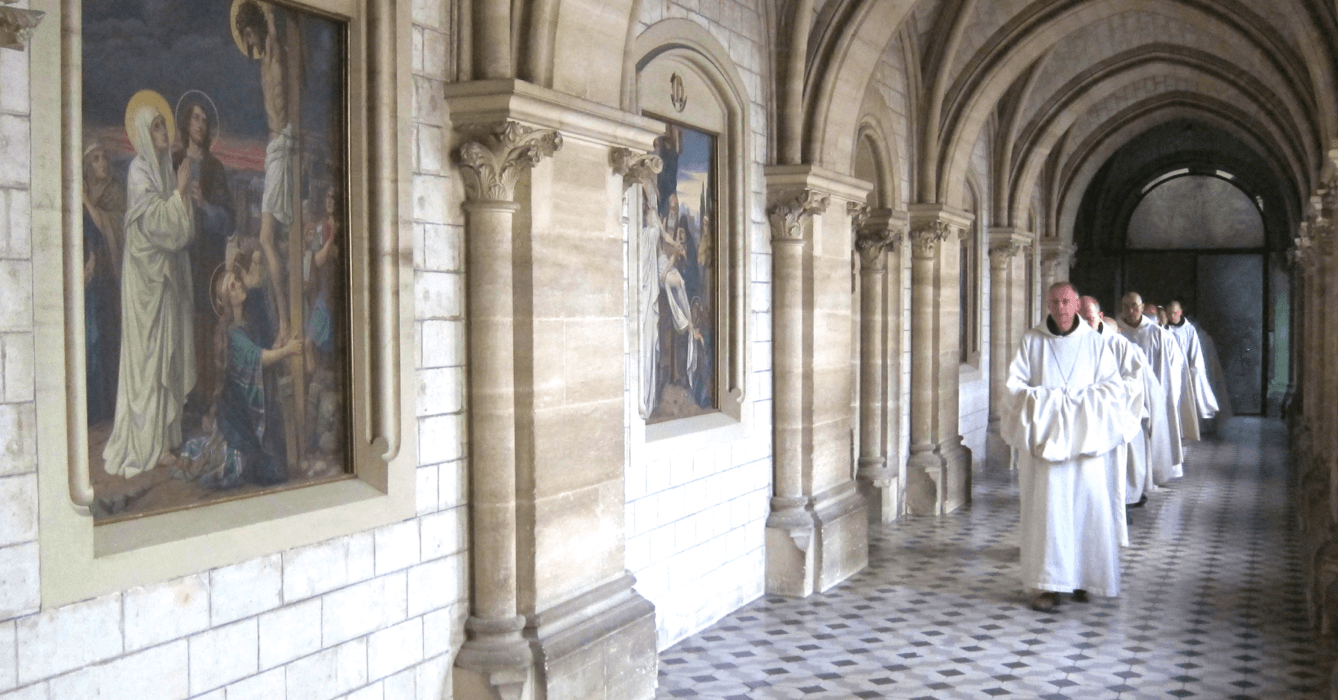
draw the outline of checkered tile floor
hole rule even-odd
[[[1051,614],[1031,612],[1018,582],[1017,485],[1011,474],[977,476],[973,505],[943,518],[907,518],[871,531],[870,567],[827,593],[798,601],[766,596],[662,653],[657,698],[707,698],[733,700],[916,698],[1080,698],[1084,700],[1163,698],[1303,700],[1328,698],[1328,680],[1338,647],[1317,637],[1307,623],[1285,457],[1285,430],[1279,421],[1237,418],[1221,432],[1231,438],[1194,444],[1187,459],[1186,474],[1132,513],[1131,546],[1123,552],[1123,596],[1080,604],[1067,599]]]

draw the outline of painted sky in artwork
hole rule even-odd
[[[124,112],[131,95],[142,89],[157,90],[173,106],[186,90],[203,90],[218,106],[221,138],[214,150],[222,158],[228,148],[245,152],[258,148],[261,163],[268,130],[260,86],[258,62],[245,57],[236,46],[229,25],[232,0],[84,0],[83,9],[84,128],[94,133],[124,133]],[[328,57],[335,56],[343,28],[337,23],[307,15],[304,25],[308,58],[304,95],[303,126],[312,132],[328,133],[334,112],[331,97],[343,76],[333,74]],[[224,164],[235,166],[254,159],[254,152],[242,162]]]

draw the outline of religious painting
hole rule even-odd
[[[718,410],[716,373],[717,361],[717,327],[716,202],[716,135],[670,122],[664,134],[657,139],[657,154],[664,163],[653,188],[646,188],[640,224],[641,361],[643,370],[641,415],[649,424],[706,414]]]
[[[93,514],[98,524],[350,477],[348,328],[349,282],[347,211],[346,24],[318,14],[265,0],[218,0],[164,3],[156,0],[83,0],[83,284],[88,461],[94,493]]]

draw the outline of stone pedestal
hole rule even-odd
[[[766,528],[766,592],[801,597],[830,587],[867,565],[867,509],[855,486],[849,446],[852,384],[850,371],[852,310],[850,288],[851,244],[851,213],[844,204],[863,201],[870,185],[807,165],[786,165],[767,168],[768,213],[772,228],[774,492]]]
[[[911,455],[907,464],[906,512],[919,515],[948,513],[970,501],[971,477],[971,452],[963,445],[958,422],[959,351],[960,337],[959,258],[956,254],[957,236],[971,224],[971,215],[940,205],[911,205],[909,238],[912,250]]]
[[[642,154],[651,149],[657,130],[651,121],[511,79],[453,84],[445,89],[456,131],[456,151],[467,194],[465,239],[468,283],[471,613],[452,674],[456,700],[647,700],[655,695],[657,660],[654,606],[635,592],[624,562],[623,338],[626,326],[622,266],[607,264],[623,255],[623,233],[618,220],[607,213],[621,209],[623,181],[613,168],[615,148]]]

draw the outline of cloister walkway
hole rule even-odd
[[[1081,604],[1067,600],[1052,614],[1032,612],[1018,583],[1017,486],[1012,474],[977,474],[973,504],[943,518],[906,518],[871,531],[870,567],[840,586],[802,601],[766,596],[662,653],[658,698],[694,697],[735,700],[913,698],[1053,698],[1110,699],[1177,698],[1303,700],[1326,698],[1336,649],[1308,625],[1282,422],[1257,418],[1234,418],[1213,437],[1190,448],[1184,477],[1151,497],[1146,507],[1132,511],[1131,546],[1123,552],[1123,596]]]

